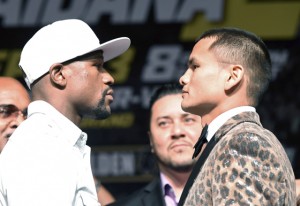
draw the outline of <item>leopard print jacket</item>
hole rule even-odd
[[[260,122],[259,115],[254,112],[243,112],[228,120],[216,133],[214,137],[217,144],[210,153],[202,168],[194,182],[184,202],[184,206],[230,206],[228,205],[253,206],[292,206],[296,205],[296,193],[295,178],[291,164],[281,144],[271,132],[263,128]]]

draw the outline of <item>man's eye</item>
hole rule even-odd
[[[158,125],[160,127],[164,127],[168,126],[169,122],[165,121],[161,121],[163,122],[159,122]]]
[[[166,122],[159,122],[158,124],[159,126],[163,126],[166,125]]]
[[[193,65],[190,67],[194,70],[198,68],[200,66],[196,65]]]
[[[198,65],[194,64],[188,64],[188,68],[192,69],[193,70],[194,70],[199,67]]]
[[[10,116],[11,112],[9,110],[5,109],[1,109],[0,112],[1,117],[6,117]]]
[[[192,118],[185,118],[185,122],[194,122],[196,121]]]
[[[98,68],[102,68],[104,66],[101,64],[94,64],[94,66]]]

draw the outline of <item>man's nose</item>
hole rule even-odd
[[[171,133],[171,134],[173,138],[177,138],[184,137],[185,135],[184,130],[184,126],[182,124],[178,123],[174,123]]]

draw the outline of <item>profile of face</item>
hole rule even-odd
[[[30,98],[28,93],[21,83],[14,79],[9,77],[0,77],[0,154],[3,149],[7,142],[8,142],[9,138],[15,130],[26,117],[28,104],[30,103]]]
[[[201,121],[200,116],[195,115],[182,111],[181,104],[182,98],[181,94],[169,94],[158,99],[153,105],[151,109],[150,129],[149,133],[150,143],[152,147],[152,150],[157,157],[159,163],[162,167],[171,168],[177,171],[189,171],[193,166],[195,161],[192,157],[194,150],[194,146],[198,139],[202,130]]]
[[[80,115],[86,117],[97,119],[104,119],[108,117],[111,112],[110,105],[113,100],[113,91],[111,86],[114,82],[113,77],[107,72],[103,66],[104,63],[103,60],[102,52],[98,52],[82,59],[79,61],[75,61],[67,65],[70,69],[70,74],[72,77],[68,83],[72,97],[76,102],[75,106]]]
[[[194,47],[191,53],[189,58],[188,67],[186,71],[181,77],[179,81],[182,86],[183,84],[183,89],[182,98],[183,96],[182,106],[183,110],[188,112],[202,116],[205,112],[211,110],[223,99],[225,95],[224,84],[228,75],[226,74],[227,70],[220,66],[220,63],[217,58],[212,51],[209,50],[210,45],[214,42],[214,38],[204,38],[197,42]]]

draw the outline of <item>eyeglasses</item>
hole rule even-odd
[[[0,105],[0,119],[6,119],[4,120],[8,119],[17,118],[20,116],[18,115],[22,115],[25,120],[27,117],[27,108],[23,110],[19,110],[15,105],[11,104],[6,104],[8,105]]]

